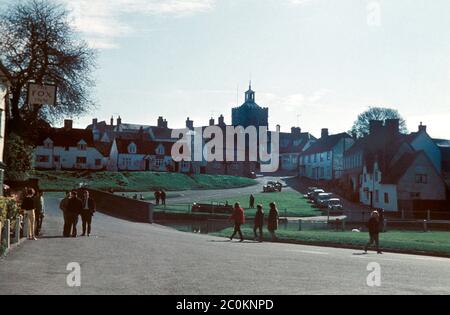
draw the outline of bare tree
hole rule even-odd
[[[400,132],[404,133],[408,133],[406,122],[401,116],[397,110],[389,108],[374,107],[370,107],[368,110],[360,114],[354,124],[350,132],[350,133],[355,134],[359,137],[363,137],[364,135],[369,133],[370,125],[370,120],[380,120],[384,122],[388,119],[400,119]]]
[[[69,13],[65,7],[50,0],[29,0],[16,3],[7,8],[5,12],[0,15],[0,61],[8,68],[12,77],[11,97],[10,107],[7,111],[10,131],[21,133],[39,122],[45,122],[50,123],[61,117],[78,115],[92,108],[91,94],[94,83],[91,75],[95,67],[95,51],[88,47],[85,41],[80,39],[70,25]],[[39,84],[50,83],[57,85],[57,102],[56,106],[26,104],[27,85],[31,81]]]

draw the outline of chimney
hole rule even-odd
[[[329,130],[327,128],[323,128],[321,132],[321,136],[322,140],[323,138],[327,138],[329,135]]]
[[[420,133],[421,132],[427,132],[427,127],[425,124],[424,126],[422,122],[421,122],[418,129]]]
[[[122,121],[120,115],[117,119],[117,126],[120,126]]]
[[[163,124],[163,128],[167,128],[166,129],[168,128],[168,123],[166,119],[164,119]]]
[[[299,127],[292,127],[291,130],[291,134],[295,136],[300,136],[301,134],[301,128]]]
[[[186,121],[186,128],[193,130],[194,128],[194,122],[188,117]]]
[[[92,120],[92,123],[93,127],[97,126],[98,120],[99,119],[95,118]]]
[[[400,120],[398,119],[387,119],[385,122],[385,127],[387,131],[389,136],[395,136],[399,134],[400,130],[399,126],[400,122]]]
[[[163,128],[164,126],[164,120],[162,116],[159,116],[158,118],[157,125],[159,128]]]
[[[222,115],[221,115],[218,120],[219,127],[220,126],[225,126],[224,116]]]
[[[215,119],[213,118],[212,117],[209,121],[209,126],[214,126],[215,124]]]
[[[114,120],[113,115],[110,120],[110,125],[113,126],[114,126]]]
[[[373,134],[382,129],[383,125],[383,121],[379,120],[370,120],[369,123],[369,134]]]
[[[68,119],[64,120],[64,129],[67,131],[72,130],[73,126],[73,121],[71,119]]]

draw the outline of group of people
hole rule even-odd
[[[74,190],[73,191],[67,192],[65,198],[60,203],[60,208],[63,212],[64,220],[63,236],[76,238],[78,236],[77,232],[77,228],[80,216],[82,220],[82,228],[83,232],[80,236],[90,236],[91,232],[92,218],[94,215],[96,208],[95,200],[90,195],[88,190]]]
[[[158,190],[154,192],[155,201],[156,205],[166,205],[166,192],[163,190]]]
[[[234,231],[230,238],[231,241],[238,234],[240,237],[240,242],[244,242],[244,238],[241,230],[241,226],[245,223],[245,211],[238,202],[234,206],[233,212],[230,218],[230,220],[234,222]],[[265,221],[265,215],[262,204],[258,204],[254,220],[254,226],[253,230],[254,234],[254,240],[261,242],[263,241],[263,229]],[[279,217],[279,213],[275,202],[269,204],[270,209],[268,219],[267,229],[271,235],[272,241],[276,241],[277,239],[276,233],[275,233],[278,228]]]
[[[37,240],[37,238],[40,234],[45,213],[45,209],[43,195],[42,191],[37,191],[33,188],[26,187],[24,190],[22,199],[21,208],[23,210],[27,221],[28,219],[28,230],[26,231],[28,240]]]

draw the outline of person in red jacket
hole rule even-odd
[[[240,238],[240,242],[243,242],[244,240],[241,230],[241,225],[245,224],[245,218],[244,209],[241,208],[239,203],[236,203],[234,207],[233,213],[230,218],[231,221],[234,221],[234,232],[230,238],[232,241],[236,234],[239,234]]]

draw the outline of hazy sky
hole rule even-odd
[[[450,138],[450,1],[442,0],[172,0],[64,0],[73,11],[73,23],[91,45],[99,49],[96,95],[98,111],[77,120],[77,124],[84,127],[94,116],[102,120],[120,114],[124,122],[156,124],[157,117],[161,115],[168,119],[170,127],[182,127],[188,115],[196,124],[206,125],[210,117],[223,113],[228,123],[231,119],[231,108],[242,102],[251,77],[258,105],[269,107],[269,120],[272,128],[279,123],[284,131],[299,123],[303,130],[320,136],[320,128],[328,127],[332,133],[347,131],[358,114],[370,106],[396,107],[406,119],[410,130],[415,131],[420,121],[428,125],[431,136]]]

